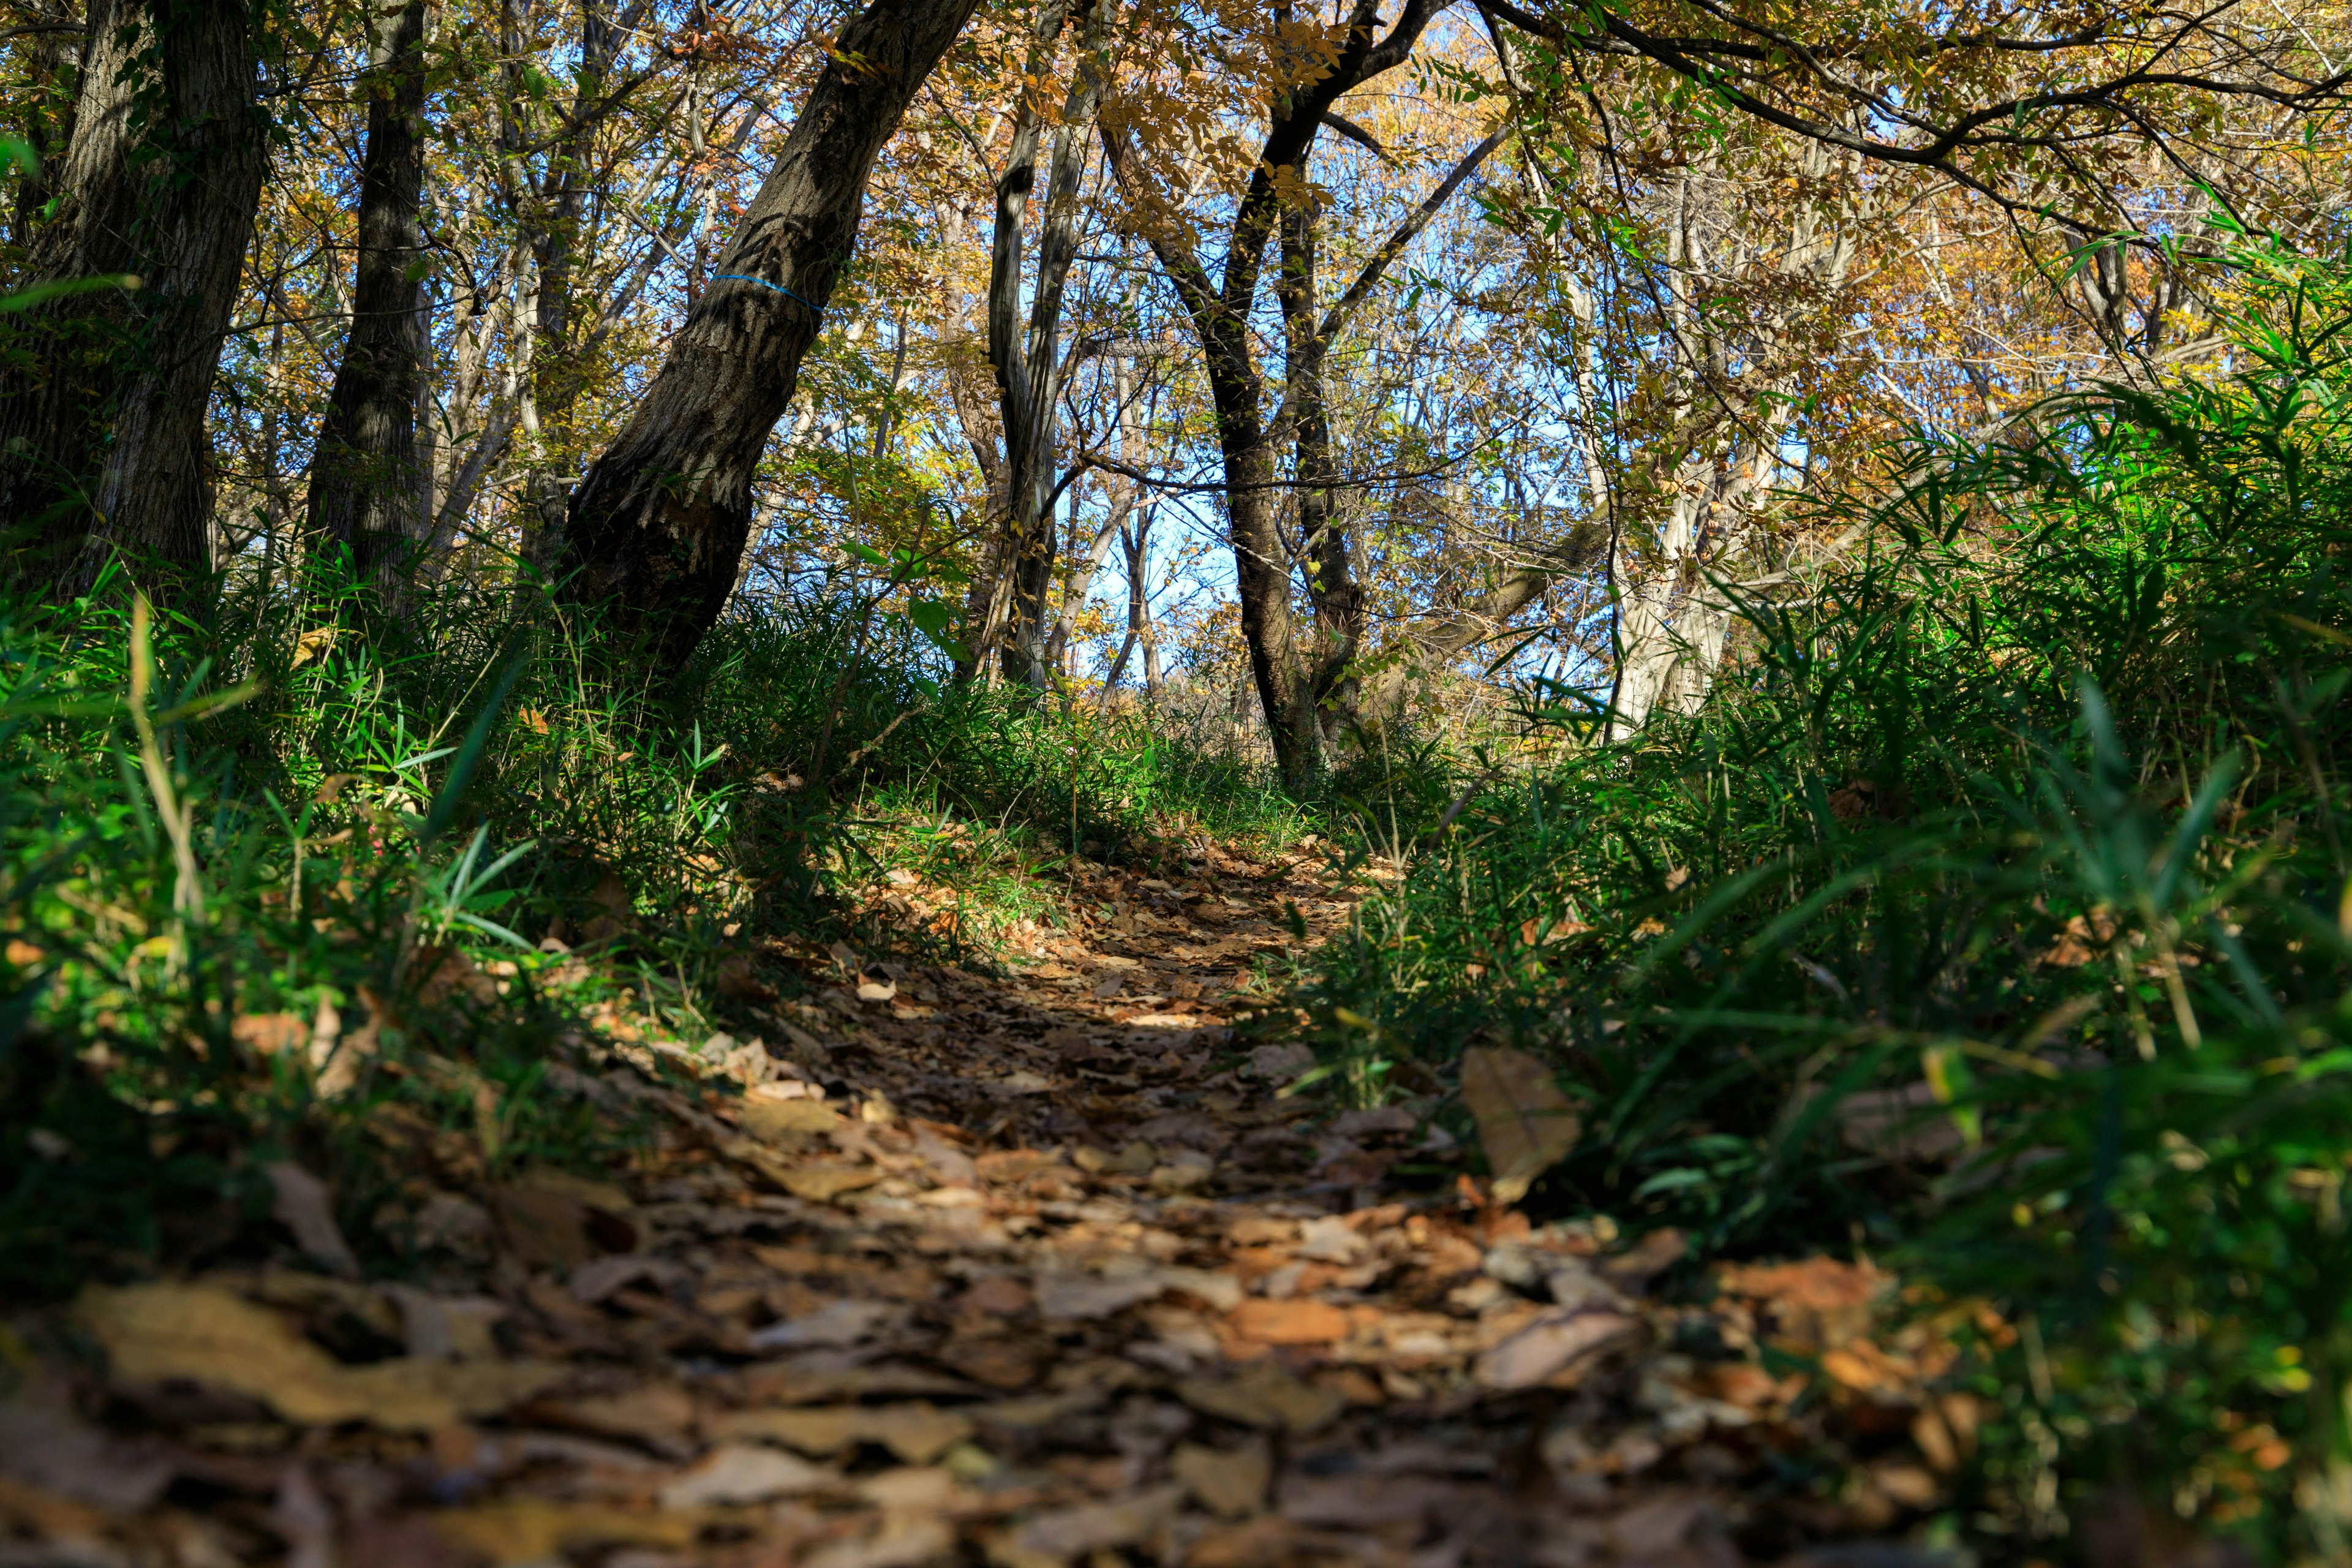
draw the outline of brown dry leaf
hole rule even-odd
[[[817,1547],[797,1560],[796,1568],[915,1568],[939,1561],[953,1549],[955,1534],[947,1521],[927,1513],[885,1512],[878,1533],[860,1540],[831,1542]]]
[[[877,1167],[829,1161],[813,1161],[784,1168],[779,1174],[780,1183],[793,1195],[813,1202],[829,1202],[879,1182],[883,1173]]]
[[[1074,1506],[1038,1515],[1024,1523],[1010,1537],[994,1543],[990,1555],[1004,1568],[1061,1568],[1075,1559],[1140,1544],[1160,1532],[1173,1517],[1184,1496],[1183,1487],[1164,1484],[1119,1498]]]
[[[1476,1122],[1481,1142],[1494,1177],[1493,1193],[1497,1203],[1511,1204],[1522,1197],[1532,1181],[1573,1148],[1580,1131],[1580,1121],[1567,1097],[1559,1089],[1548,1067],[1533,1055],[1510,1047],[1473,1047],[1464,1053],[1461,1068],[1462,1096]]]
[[[638,1546],[682,1550],[694,1544],[701,1522],[696,1515],[682,1511],[651,1511],[562,1502],[532,1498],[516,1498],[502,1501],[446,1510],[428,1516],[435,1530],[457,1546],[487,1560],[493,1568],[547,1563],[570,1552],[599,1547]]]
[[[740,1108],[740,1117],[744,1131],[762,1142],[794,1151],[810,1145],[835,1131],[843,1122],[842,1115],[821,1101],[806,1099],[747,1098]]]
[[[730,1442],[717,1447],[704,1459],[664,1486],[657,1496],[664,1509],[690,1509],[719,1505],[741,1505],[766,1502],[777,1497],[797,1495],[837,1485],[840,1479],[831,1472],[772,1447]]]
[[[1192,1444],[1179,1445],[1171,1458],[1171,1472],[1203,1507],[1223,1518],[1240,1519],[1263,1511],[1271,1476],[1271,1458],[1262,1439],[1235,1449],[1221,1450]]]
[[[1604,1309],[1565,1309],[1546,1312],[1479,1358],[1475,1372],[1481,1384],[1504,1393],[1531,1387],[1548,1382],[1583,1358],[1627,1342],[1641,1332],[1641,1322],[1629,1315]]]
[[[991,1184],[1014,1184],[1058,1163],[1058,1157],[1053,1152],[1032,1150],[991,1151],[975,1159],[976,1173],[982,1180]]]
[[[761,1330],[750,1336],[751,1347],[762,1352],[816,1347],[844,1348],[872,1337],[903,1316],[903,1310],[888,1302],[835,1300],[809,1313]]]
[[[405,1357],[353,1367],[339,1363],[274,1313],[221,1289],[203,1286],[153,1284],[84,1290],[75,1314],[106,1350],[114,1379],[131,1385],[186,1381],[260,1400],[286,1420],[299,1425],[333,1425],[362,1420],[390,1430],[429,1431],[464,1418],[494,1415],[558,1380],[562,1369],[539,1363],[453,1363]]]
[[[1050,1321],[1065,1321],[1099,1320],[1163,1294],[1169,1283],[1155,1271],[1115,1277],[1077,1273],[1048,1272],[1038,1275],[1034,1288],[1035,1303],[1041,1314]]]
[[[1241,1302],[1229,1315],[1229,1321],[1237,1336],[1259,1343],[1286,1345],[1328,1343],[1346,1337],[1349,1321],[1344,1310],[1310,1297],[1287,1300],[1254,1299]]]
[[[44,1490],[117,1512],[136,1512],[151,1504],[173,1480],[175,1466],[149,1441],[122,1442],[89,1425],[72,1408],[61,1388],[27,1388],[0,1405],[0,1475]]]
[[[1846,1264],[1832,1258],[1815,1258],[1785,1264],[1726,1267],[1719,1275],[1720,1287],[1728,1294],[1748,1298],[1769,1308],[1779,1338],[1799,1351],[1817,1351],[1843,1344],[1867,1330],[1874,1302],[1893,1282],[1893,1276],[1871,1266]]]
[[[694,1400],[682,1387],[671,1383],[648,1383],[617,1394],[539,1402],[527,1413],[544,1421],[596,1436],[635,1441],[663,1450],[671,1450],[682,1445],[695,1428],[698,1412]]]
[[[1338,1392],[1302,1382],[1269,1361],[1247,1364],[1238,1374],[1229,1378],[1195,1377],[1178,1380],[1174,1391],[1184,1403],[1204,1414],[1264,1429],[1282,1428],[1304,1436],[1329,1424],[1345,1407],[1345,1398]]]
[[[716,1436],[772,1442],[817,1458],[829,1457],[855,1442],[878,1443],[908,1464],[924,1465],[971,1436],[975,1427],[970,1417],[940,1410],[926,1400],[882,1405],[738,1411],[719,1417],[709,1425]]]
[[[955,1372],[988,1387],[1013,1393],[1035,1382],[1044,1352],[1040,1347],[1024,1341],[996,1338],[954,1340],[936,1353],[936,1359]]]
[[[296,1163],[281,1161],[262,1166],[274,1189],[273,1217],[285,1225],[305,1254],[340,1276],[350,1277],[357,1275],[358,1265],[334,1218],[331,1193],[319,1177]]]

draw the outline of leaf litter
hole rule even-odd
[[[1391,1168],[1447,1152],[1435,1098],[1350,1111],[1281,1090],[1314,1065],[1296,1043],[1236,1040],[1251,957],[1291,944],[1290,907],[1321,932],[1346,918],[1349,896],[1296,863],[1268,869],[1250,906],[1092,888],[1150,917],[1100,941],[1039,939],[1008,979],[811,952],[834,989],[768,1015],[782,1047],[677,1053],[711,1074],[698,1094],[666,1086],[643,1044],[577,1041],[550,1080],[600,1106],[651,1109],[659,1125],[633,1167],[599,1182],[551,1171],[421,1188],[377,1216],[418,1258],[407,1282],[362,1284],[320,1178],[291,1164],[268,1171],[291,1266],[89,1289],[63,1311],[17,1315],[0,1349],[0,1553],[58,1563],[478,1568],[565,1562],[617,1568],[905,1568],[967,1562],[1016,1568],[1570,1565],[1825,1563],[1855,1538],[1892,1566],[1944,1560],[1900,1542],[1939,1509],[1975,1438],[1975,1406],[1946,1387],[1949,1339],[1894,1323],[1895,1279],[1824,1258],[1731,1267],[1664,1294],[1683,1247],[1670,1231],[1626,1244],[1605,1221],[1534,1226],[1512,1204],[1573,1139],[1573,1110],[1536,1058],[1486,1046],[1465,1053],[1462,1095],[1495,1178],[1435,1186]]]

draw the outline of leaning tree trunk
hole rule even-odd
[[[257,67],[246,0],[97,0],[89,13],[72,141],[56,181],[63,206],[41,232],[28,276],[33,285],[83,286],[29,313],[0,384],[0,512],[21,534],[20,573],[65,599],[89,588],[106,546],[121,547],[154,596],[188,609],[211,564],[205,413],[255,219],[267,155],[266,125],[256,100]],[[89,280],[123,278],[120,288]]]
[[[373,47],[374,65],[363,86],[369,96],[367,139],[362,168],[352,321],[312,458],[308,504],[310,525],[390,609],[397,609],[412,555],[426,533],[424,479],[417,454],[416,413],[425,364],[422,223],[425,3],[415,0],[383,24]]]
[[[643,640],[657,668],[675,668],[719,617],[750,531],[752,477],[762,450],[795,389],[799,365],[854,243],[872,163],[915,92],[973,11],[977,0],[877,0],[844,29],[799,121],[651,386],[612,446],[593,465],[572,500],[560,561],[572,595],[617,635]]]

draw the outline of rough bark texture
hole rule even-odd
[[[1006,171],[997,184],[989,299],[989,352],[998,384],[1008,467],[1006,531],[1001,556],[1010,575],[1002,667],[1007,679],[1042,686],[1047,682],[1046,609],[1058,548],[1058,531],[1051,512],[1061,371],[1059,328],[1068,274],[1076,255],[1084,138],[1099,103],[1103,81],[1097,62],[1111,8],[1110,4],[1080,0],[1085,25],[1081,63],[1055,134],[1049,163],[1045,217],[1039,241],[1037,271],[1025,332],[1021,328],[1024,226],[1035,179],[1041,116],[1034,101],[1024,97]],[[1028,75],[1043,78],[1063,22],[1063,5],[1052,0],[1039,18]]]
[[[412,555],[425,536],[425,484],[417,452],[416,415],[426,355],[422,224],[425,4],[415,0],[383,23],[368,81],[369,112],[358,209],[358,246],[352,323],[314,452],[309,492],[309,524],[389,606],[396,605]]]
[[[1372,0],[1357,0],[1348,17],[1345,47],[1317,75],[1276,98],[1274,115],[1249,185],[1236,208],[1221,278],[1213,286],[1196,255],[1162,230],[1147,236],[1200,342],[1216,420],[1244,639],[1278,764],[1287,783],[1302,788],[1320,766],[1322,703],[1343,676],[1363,628],[1346,531],[1341,527],[1321,377],[1327,351],[1390,266],[1498,143],[1499,134],[1485,140],[1374,253],[1349,289],[1326,311],[1318,304],[1314,276],[1313,212],[1296,207],[1284,186],[1301,184],[1318,131],[1332,122],[1337,99],[1404,62],[1435,11],[1429,0],[1408,0],[1384,38]],[[1284,238],[1277,293],[1284,312],[1291,384],[1285,405],[1269,418],[1250,325],[1268,248],[1279,231]],[[1280,447],[1295,442],[1301,523],[1311,531],[1296,548],[1284,537]],[[1313,648],[1302,639],[1293,606],[1294,564],[1306,560],[1318,627]],[[1104,142],[1115,175],[1129,181],[1124,135],[1106,125]]]
[[[131,274],[141,287],[77,293],[28,314],[20,355],[0,379],[0,514],[26,535],[19,570],[64,596],[87,587],[107,544],[124,549],[155,597],[187,607],[211,563],[205,411],[255,217],[266,158],[266,126],[256,102],[257,70],[245,0],[96,0],[89,14],[71,145],[55,179],[62,207],[38,235],[28,279],[37,285]]]
[[[680,663],[718,617],[750,531],[751,481],[761,453],[794,391],[800,362],[821,325],[819,315],[852,248],[873,162],[912,96],[973,11],[977,0],[879,0],[844,29],[802,115],[647,393],[611,447],[593,463],[572,498],[559,559],[572,595],[620,636],[645,637],[659,668]]]

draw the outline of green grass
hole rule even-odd
[[[433,1198],[536,1163],[592,1167],[629,1158],[638,1132],[577,1093],[586,1017],[625,1017],[640,1035],[695,1047],[719,1030],[756,1034],[719,985],[721,965],[779,938],[908,943],[984,966],[1012,921],[1052,915],[1049,871],[1073,847],[1151,864],[1202,831],[1284,833],[1290,820],[1258,779],[1203,763],[1140,724],[1112,725],[1021,695],[941,685],[938,657],[856,600],[740,606],[678,680],[659,688],[615,685],[592,627],[566,626],[530,589],[443,587],[404,627],[377,625],[356,596],[314,582],[299,594],[231,583],[209,625],[142,626],[117,584],[60,614],[0,600],[0,1289],[47,1296],[89,1279],[283,1254],[264,1166],[294,1158],[331,1182],[346,1230],[370,1268],[411,1268],[401,1221]],[[939,926],[877,916],[873,893],[897,867],[954,884],[971,917]],[[767,979],[789,994],[801,977],[782,964]]]
[[[2352,1159],[2352,866],[2347,859],[2352,627],[2352,279],[2338,267],[2247,257],[2256,286],[2225,376],[2164,391],[2098,386],[2040,409],[2032,443],[1916,450],[1890,497],[1797,521],[1823,530],[1866,522],[1866,542],[1810,574],[1801,594],[1748,605],[1732,659],[1702,713],[1660,718],[1630,744],[1601,744],[1588,707],[1566,700],[1536,717],[1570,742],[1556,763],[1490,776],[1441,833],[1429,805],[1469,788],[1466,767],[1423,767],[1413,816],[1425,845],[1397,895],[1370,904],[1308,994],[1326,1047],[1366,1084],[1483,1041],[1545,1052],[1585,1110],[1581,1141],[1535,1201],[1690,1231],[1706,1257],[1869,1246],[1950,1295],[1982,1294],[2031,1331],[1970,1363],[1997,1417],[1961,1513],[1994,1557],[2051,1556],[2066,1513],[2116,1482],[2279,1557],[2343,1558],[2352,1483],[2352,1261],[2340,1195]],[[1915,1110],[1873,1130],[1862,1095],[1912,1094]],[[2249,1461],[2263,1428],[2284,1435],[2293,1460],[2268,1471]]]

